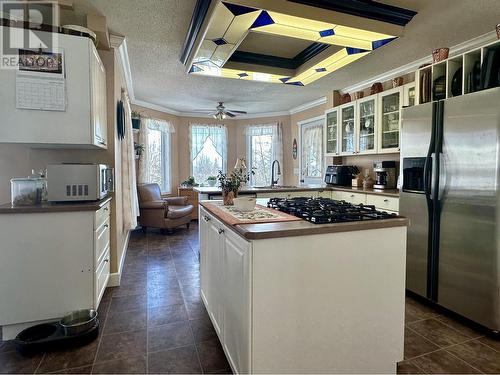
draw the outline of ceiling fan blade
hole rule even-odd
[[[231,110],[227,110],[234,113],[245,114],[247,114],[247,112],[245,111]]]
[[[236,117],[236,115],[230,112],[226,111],[224,113],[228,116],[232,118]]]

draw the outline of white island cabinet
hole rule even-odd
[[[39,323],[57,320],[69,312],[81,309],[97,309],[109,280],[110,272],[110,197],[97,202],[21,207],[0,206],[0,308],[0,324],[4,340],[13,339],[21,330]]]
[[[233,371],[238,373],[395,373],[397,362],[403,360],[406,231],[407,219],[398,218],[368,223],[357,223],[316,225],[305,222],[233,225],[228,225],[210,211],[210,204],[201,202],[200,214],[201,295]]]

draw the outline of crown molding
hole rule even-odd
[[[324,104],[328,101],[327,100],[326,96],[320,98],[310,102],[308,102],[293,108],[289,110],[289,114],[291,115],[313,108]]]
[[[353,92],[368,88],[375,82],[384,82],[402,75],[414,72],[423,64],[432,63],[432,56],[427,56],[379,75],[346,87],[341,90],[343,92]],[[449,57],[453,57],[483,46],[495,41],[497,38],[496,32],[492,31],[451,47],[450,46]]]
[[[124,76],[127,91],[130,98],[133,103],[135,97],[132,77],[129,58],[127,45],[126,38],[122,36],[114,35],[110,35],[110,44],[114,49],[118,51],[118,56]]]
[[[131,103],[138,106],[149,109],[154,110],[165,113],[177,116],[184,116],[183,112],[181,112],[165,107],[151,103],[145,101],[134,99],[135,100],[131,100]],[[200,117],[202,116],[197,116]]]

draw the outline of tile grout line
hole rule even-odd
[[[449,348],[445,349],[445,351],[452,356],[456,358],[460,361],[464,363],[472,368],[477,371],[478,371],[478,373],[484,374],[484,372],[479,370],[479,369],[465,360],[460,358],[454,354],[448,351]],[[470,340],[468,341],[472,341],[474,340]],[[462,344],[458,344],[456,345],[460,345]]]
[[[39,369],[40,369],[42,363],[46,356],[46,352],[45,351],[40,361],[34,371],[33,374],[37,374]]]
[[[107,321],[109,316],[109,312],[111,307],[112,301],[113,296],[111,296],[108,307],[106,311],[106,318],[102,327],[102,332],[99,336],[98,338],[98,342],[96,350],[93,361],[91,365],[92,366],[91,371],[91,373],[93,373],[94,367],[97,360],[98,353],[101,346],[101,342],[104,335],[104,332]]]
[[[174,270],[176,278],[178,285],[181,290],[181,293],[184,305],[188,319],[188,323],[193,339],[193,346],[194,346],[198,362],[201,372],[204,373],[204,370],[202,366],[200,357],[198,349],[196,343],[196,341],[192,327],[189,316],[189,314],[186,303],[186,300],[183,293],[177,272],[177,267],[174,260]],[[169,248],[169,249],[171,253],[170,246]],[[190,248],[192,252],[192,248],[190,247]],[[200,287],[201,289],[201,284]]]

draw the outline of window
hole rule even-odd
[[[300,143],[301,157],[300,161],[301,177],[301,182],[312,184],[315,183],[321,183],[323,176],[323,163],[324,159],[323,150],[323,118],[318,118],[299,123],[300,133]]]
[[[225,172],[227,168],[227,128],[223,125],[213,125],[191,124],[190,126],[191,174],[197,183],[204,183],[209,176],[216,176],[220,170]]]
[[[143,145],[145,149],[140,157],[139,164],[139,182],[144,183],[157,183],[163,193],[167,194],[171,193],[171,183],[170,172],[171,156],[170,152],[171,148],[171,134],[174,130],[172,125],[166,122],[152,119],[145,119],[141,128],[139,139],[139,143]]]
[[[274,160],[278,160],[281,164],[282,146],[280,126],[277,124],[271,124],[269,125],[255,125],[247,127],[246,131],[247,139],[247,156],[248,166],[255,172],[250,177],[250,184],[254,186],[266,186],[271,184],[271,180],[272,164]],[[276,169],[274,178],[282,178],[277,175]]]

